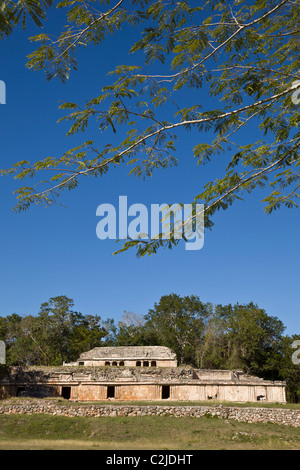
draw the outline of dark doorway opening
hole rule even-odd
[[[108,386],[107,389],[107,398],[115,398],[115,386]]]
[[[162,399],[166,399],[170,398],[170,386],[162,386]]]
[[[261,395],[257,396],[257,401],[261,401],[266,399],[265,395]]]
[[[71,387],[62,387],[62,391],[61,394],[64,399],[70,399],[71,395]]]
[[[17,396],[24,396],[25,392],[25,387],[17,387],[16,397]]]

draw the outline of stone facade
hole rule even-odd
[[[61,367],[31,367],[27,368],[17,367],[8,368],[0,375],[0,398],[15,396],[42,397],[61,397],[75,401],[100,401],[104,400],[137,401],[147,400],[152,401],[166,400],[181,401],[197,401],[216,400],[226,402],[253,402],[260,401],[286,403],[285,382],[274,382],[247,375],[241,371],[219,370],[207,370],[178,367],[176,356],[171,349],[159,346],[141,347],[98,347],[82,354],[74,364],[65,364]]]
[[[159,346],[145,346],[141,347],[133,346],[127,347],[97,347],[87,352],[81,354],[79,358],[76,362],[69,364],[63,364],[66,366],[71,365],[94,366],[109,366],[132,367],[177,367],[177,359],[175,353],[170,348]]]
[[[130,367],[95,367],[65,366],[44,368],[32,367],[26,369],[22,368],[11,368],[7,374],[0,379],[0,397],[5,398],[10,396],[53,397],[61,397],[76,401],[100,401],[104,400],[131,401],[139,400],[158,401],[196,401],[215,400],[227,402],[255,402],[259,401],[285,403],[285,383],[268,381],[259,378],[246,375],[239,371],[200,370],[189,368],[176,367],[172,368]]]

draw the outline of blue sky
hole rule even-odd
[[[11,211],[15,201],[16,182],[7,176],[0,179],[0,215],[1,219],[0,240],[1,259],[0,270],[0,316],[15,313],[22,315],[37,315],[41,303],[56,295],[66,295],[74,300],[76,310],[86,314],[99,314],[104,319],[110,317],[118,321],[125,310],[144,315],[164,295],[174,292],[181,295],[198,295],[203,302],[227,304],[255,302],[270,315],[278,317],[285,324],[287,334],[299,334],[299,210],[282,209],[269,216],[263,214],[262,192],[257,192],[226,211],[216,214],[214,230],[205,232],[204,247],[198,251],[186,251],[183,245],[171,250],[161,250],[154,256],[137,259],[133,250],[113,257],[112,253],[122,245],[109,240],[99,240],[96,235],[96,210],[99,204],[106,203],[117,204],[119,195],[127,195],[129,205],[138,202],[150,207],[150,203],[177,202],[190,203],[206,181],[219,176],[222,160],[204,167],[198,166],[192,156],[192,149],[201,139],[194,133],[177,144],[178,166],[164,171],[157,171],[150,180],[143,181],[127,175],[128,168],[113,169],[100,179],[82,181],[77,189],[64,195],[60,202],[66,207],[54,206],[50,208],[34,207],[24,213],[16,214]],[[120,41],[118,37],[109,39],[104,46],[87,50],[80,54],[79,68],[65,85],[55,81],[47,82],[42,73],[26,70],[26,56],[33,48],[26,38],[37,31],[31,26],[27,31],[16,31],[11,37],[0,42],[1,67],[0,79],[5,81],[7,89],[7,105],[0,105],[0,137],[1,167],[5,168],[22,159],[33,161],[49,156],[58,156],[75,145],[91,138],[100,144],[109,142],[111,134],[95,134],[93,127],[83,135],[66,138],[67,124],[56,122],[64,114],[58,109],[59,101],[83,102],[99,94],[107,72],[119,64],[126,63],[124,52],[133,39],[129,33]],[[246,141],[248,134],[241,136]]]

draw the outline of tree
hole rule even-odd
[[[20,0],[16,1],[8,0],[9,1],[0,0],[0,37],[9,36],[12,32],[14,27],[15,27],[21,22],[24,29],[26,25],[27,17],[30,16],[33,21],[37,26],[41,27],[46,17],[46,11],[52,4],[54,0]]]
[[[205,322],[209,313],[210,305],[202,303],[198,297],[193,295],[182,297],[174,293],[167,295],[161,297],[159,303],[154,305],[145,316],[146,321],[145,328],[153,331],[154,335],[157,339],[155,343],[172,348],[176,354],[179,363],[195,364],[195,352],[202,340],[205,326]]]
[[[73,300],[64,295],[50,298],[49,301],[43,303],[37,316],[30,315],[24,316],[13,314],[0,319],[0,327],[1,339],[5,341],[7,348],[7,365],[60,365],[64,362],[71,362],[77,360],[81,353],[103,344],[102,340],[108,336],[107,321],[102,321],[100,315],[84,315],[73,310],[74,304]]]
[[[13,314],[9,315],[5,318],[6,327],[2,329],[5,333],[5,337],[1,339],[5,339],[6,347],[6,357],[9,364],[10,360],[13,364],[15,362],[22,363],[23,361],[23,347],[19,348],[16,344],[18,338],[21,334],[21,327],[22,317],[14,312]]]
[[[70,344],[71,334],[75,324],[75,314],[72,309],[74,305],[73,300],[68,298],[65,296],[59,296],[50,298],[48,302],[45,302],[41,305],[39,315],[40,319],[44,322],[45,330],[47,333],[47,342],[56,353],[57,359],[60,363],[70,360]]]
[[[197,362],[197,366],[202,369],[219,369],[226,368],[225,366],[227,357],[225,335],[225,327],[224,320],[219,317],[214,310],[208,319],[202,341],[196,351]]]
[[[280,365],[280,376],[281,380],[285,380],[287,385],[287,401],[290,402],[300,403],[300,369],[299,364],[294,364],[292,360],[292,356],[295,350],[292,346],[293,342],[300,340],[300,335],[294,335],[291,337],[287,336],[283,338],[282,342],[283,344],[283,352],[284,350],[283,358]]]
[[[74,319],[74,325],[70,335],[70,361],[74,361],[77,360],[81,353],[89,350],[100,345],[103,338],[107,336],[108,332],[107,332],[104,324],[99,315],[84,315],[80,313],[76,312]]]
[[[85,130],[90,121],[95,119],[101,131],[112,130],[115,134],[113,141],[102,146],[96,140],[85,142],[60,156],[47,158],[36,162],[20,161],[11,168],[2,170],[2,174],[12,175],[19,180],[32,176],[36,182],[34,186],[23,186],[16,191],[17,197],[16,211],[26,210],[33,204],[53,205],[64,189],[75,189],[83,176],[102,176],[112,167],[122,164],[130,164],[132,173],[139,177],[148,177],[156,169],[176,164],[176,138],[185,138],[188,131],[196,133],[198,141],[192,153],[200,165],[213,161],[216,155],[222,154],[225,168],[223,175],[213,181],[207,181],[194,198],[194,203],[205,203],[205,226],[212,229],[214,212],[227,208],[246,194],[263,187],[267,190],[263,200],[267,214],[282,206],[295,207],[300,187],[298,109],[300,86],[298,39],[300,4],[293,0],[266,0],[226,2],[222,0],[207,0],[199,6],[192,0],[166,2],[162,0],[99,0],[98,4],[83,0],[76,2],[65,0],[56,5],[67,17],[66,26],[59,37],[44,33],[30,38],[41,46],[29,56],[28,68],[45,71],[47,79],[58,78],[65,82],[77,65],[76,54],[79,48],[102,43],[108,34],[118,33],[122,42],[122,27],[128,25],[135,28],[137,40],[131,47],[130,65],[119,65],[110,75],[100,94],[83,104],[67,102],[60,107],[70,113],[61,118],[71,122],[69,135]],[[172,247],[179,242],[173,236],[170,240],[158,239],[146,241],[137,239],[126,242],[120,251],[136,246],[138,256],[155,253],[160,246]],[[203,96],[210,96],[209,104],[202,108]],[[51,175],[48,182],[43,178],[47,170]],[[153,63],[151,75],[147,70],[148,63]],[[190,100],[191,89],[197,91]]]
[[[46,344],[51,345],[51,350],[53,354],[51,361],[52,364],[60,364],[64,362],[71,362],[77,360],[81,353],[88,350],[101,345],[101,341],[108,333],[105,326],[105,322],[101,322],[101,317],[97,315],[84,315],[73,310],[74,304],[73,300],[64,295],[51,298],[46,302],[41,305],[39,316],[40,321],[44,324],[43,330],[47,337]]]
[[[124,311],[120,321],[118,323],[118,330],[116,336],[116,345],[121,346],[136,346],[145,345],[145,339],[143,334],[144,330],[145,321],[144,317],[133,312]]]
[[[280,371],[284,356],[283,339],[283,334],[285,327],[281,321],[276,317],[270,316],[251,301],[249,304],[243,305],[238,304],[234,305],[217,305],[209,322],[204,339],[202,349],[202,358],[201,367],[233,369],[240,369],[252,374],[273,380],[278,380],[280,376]]]

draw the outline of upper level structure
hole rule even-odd
[[[162,346],[121,346],[119,347],[96,347],[89,351],[82,353],[77,361],[70,364],[64,363],[65,366],[81,365],[84,366],[114,366],[137,367],[177,367],[177,360],[176,355],[170,348]]]

